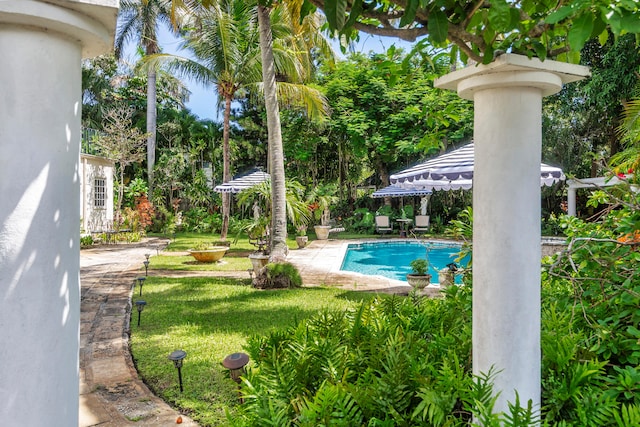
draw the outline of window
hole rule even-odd
[[[94,181],[93,193],[94,195],[94,208],[103,209],[106,207],[106,179],[102,178],[95,178]]]

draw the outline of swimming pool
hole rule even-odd
[[[407,282],[405,275],[411,273],[410,262],[415,259],[428,257],[430,265],[429,272],[432,276],[431,283],[438,283],[438,271],[444,268],[459,256],[460,246],[452,243],[409,241],[391,241],[387,242],[378,242],[354,243],[348,244],[340,270],[356,272],[367,275],[380,275],[388,278]],[[469,254],[457,265],[465,267],[469,261]],[[461,282],[460,275],[456,275],[456,284]]]

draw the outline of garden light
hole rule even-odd
[[[230,355],[226,356],[222,363],[225,368],[229,369],[231,378],[234,382],[238,383],[238,387],[240,387],[241,378],[240,378],[245,371],[245,367],[249,361],[249,357],[247,354],[238,352]],[[240,402],[243,402],[242,396],[240,396]]]
[[[240,378],[244,371],[244,367],[248,364],[249,360],[249,356],[244,353],[233,353],[233,354],[226,356],[222,363],[224,367],[230,370],[230,375],[232,380],[240,384]]]
[[[181,368],[183,364],[183,360],[186,356],[186,352],[182,350],[174,350],[168,357],[169,360],[173,361],[175,367],[177,368],[179,381],[180,392],[183,392],[183,385],[182,381]]]
[[[146,306],[146,301],[142,300],[139,300],[135,302],[137,308],[138,314],[138,319],[137,326],[141,326],[140,325],[141,312],[143,311],[145,304]]]
[[[149,260],[151,254],[149,253],[145,253],[144,255],[146,259],[146,261],[150,261]]]
[[[143,262],[145,269],[145,276],[148,276],[148,270],[149,262],[150,261],[147,260],[143,261]]]
[[[146,277],[139,277],[135,280],[137,280],[140,288],[139,294],[141,297],[142,293],[142,289],[144,282],[146,279]]]

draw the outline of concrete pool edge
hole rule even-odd
[[[365,275],[360,273],[339,270],[348,244],[354,244],[372,242],[390,242],[413,241],[417,240],[410,238],[403,239],[393,238],[386,239],[374,238],[346,240],[341,239],[313,240],[305,249],[291,249],[287,260],[298,268],[303,278],[304,286],[327,286],[350,290],[366,291],[390,293],[407,294],[412,288],[408,283],[380,276]],[[439,295],[440,287],[436,284],[431,284],[423,294]],[[440,239],[419,239],[426,241],[434,241],[444,243],[460,243],[455,241]]]

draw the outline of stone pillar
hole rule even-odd
[[[570,185],[568,189],[567,211],[567,215],[570,216],[576,216],[576,188]]]
[[[589,73],[586,67],[528,58],[506,53],[487,65],[467,67],[436,80],[436,87],[454,90],[463,98],[474,100],[474,141],[475,153],[473,187],[474,228],[473,237],[473,374],[487,373],[492,369],[495,374],[494,391],[500,392],[495,411],[508,411],[508,402],[514,402],[516,390],[524,405],[529,399],[539,409],[541,360],[540,351],[540,212],[541,110],[542,97],[560,91],[563,84],[586,77]]]
[[[0,289],[2,301],[0,320],[3,341],[0,352],[0,413],[5,423],[24,426],[51,425],[78,426],[78,366],[80,293],[79,278],[79,153],[81,106],[81,58],[85,55],[95,55],[111,50],[118,1],[0,1],[0,172]]]

